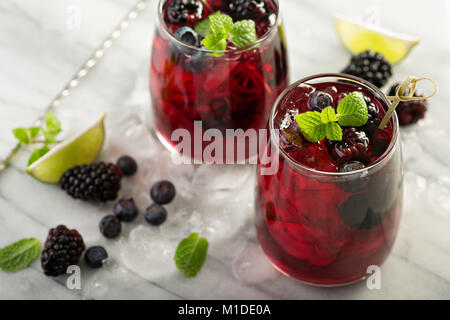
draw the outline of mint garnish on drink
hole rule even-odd
[[[195,31],[203,37],[202,43],[208,50],[221,51],[227,50],[228,38],[238,48],[244,47],[249,45],[257,40],[256,27],[254,20],[242,20],[234,23],[231,17],[218,11],[196,25]],[[218,57],[223,55],[222,51],[215,53],[211,53],[209,54]]]
[[[174,258],[175,262],[178,269],[185,277],[195,277],[202,267],[206,258],[207,251],[209,246],[208,241],[204,238],[199,237],[198,233],[192,233],[191,235],[181,241],[178,246]]]
[[[27,267],[39,256],[41,248],[41,243],[37,239],[33,238],[23,239],[1,249],[0,250],[0,268],[5,271],[11,272],[15,272]]]
[[[329,106],[325,108],[320,112],[316,111],[311,111],[296,115],[295,119],[301,131],[307,140],[314,142],[318,142],[325,138],[334,141],[338,141],[342,140],[342,131],[341,126],[351,126],[356,127],[363,126],[368,120],[368,109],[362,93],[358,92],[352,92],[343,98],[338,105],[336,112],[333,107]]]

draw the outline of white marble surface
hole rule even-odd
[[[65,135],[81,130],[103,112],[107,112],[107,142],[100,158],[113,161],[120,153],[132,153],[140,162],[139,174],[125,182],[121,195],[134,195],[141,206],[148,204],[148,189],[152,182],[164,177],[175,181],[179,192],[176,201],[169,206],[170,218],[161,228],[151,228],[140,219],[126,226],[121,240],[107,241],[100,235],[97,225],[101,217],[111,211],[111,205],[98,206],[71,200],[56,186],[40,184],[24,172],[28,151],[21,151],[7,170],[0,175],[0,247],[30,235],[44,240],[49,228],[62,223],[79,230],[88,245],[100,244],[106,247],[113,259],[103,270],[91,271],[82,264],[82,290],[67,290],[64,278],[53,280],[44,276],[38,261],[29,268],[14,274],[0,272],[0,298],[7,299],[181,299],[185,298],[284,299],[450,299],[450,145],[448,139],[450,60],[450,3],[446,1],[371,1],[381,8],[382,23],[390,29],[419,36],[421,43],[405,61],[395,67],[395,78],[399,80],[410,74],[433,77],[441,86],[438,95],[432,99],[426,120],[402,132],[406,171],[405,206],[399,235],[392,254],[383,266],[381,290],[368,290],[364,282],[347,287],[327,289],[306,286],[275,272],[267,263],[256,244],[252,222],[253,208],[253,167],[209,167],[175,166],[171,164],[169,155],[142,125],[149,121],[150,108],[147,79],[150,48],[156,13],[156,0],[150,0],[150,5],[75,91],[64,100],[57,112],[62,121]],[[0,157],[4,157],[15,144],[11,131],[14,127],[30,125],[42,112],[55,95],[133,4],[135,0],[70,0],[50,1],[3,0],[0,5]],[[339,43],[332,25],[332,14],[339,12],[354,14],[362,13],[368,4],[364,1],[281,0],[288,41],[292,80],[314,73],[339,71],[350,57]],[[209,239],[211,244],[207,261],[199,276],[193,279],[185,279],[177,273],[171,261],[174,248],[181,236],[198,230]],[[71,31],[67,26],[67,8],[73,4],[81,9],[81,29]]]

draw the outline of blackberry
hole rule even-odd
[[[340,164],[350,160],[357,160],[362,158],[363,154],[368,150],[369,140],[364,131],[359,131],[352,127],[348,127],[343,129],[343,139],[340,141],[334,141],[326,140],[326,145],[329,152],[337,163]]]
[[[106,216],[101,220],[99,224],[99,228],[101,232],[106,238],[113,239],[119,236],[121,232],[121,223],[118,217],[111,215],[107,215],[109,216]]]
[[[372,144],[370,154],[373,156],[381,156],[387,149],[390,143],[392,138],[388,131],[386,130],[381,130],[377,129],[374,133],[371,139],[372,139]]]
[[[88,249],[85,253],[84,258],[87,265],[91,268],[101,268],[108,257],[107,251],[102,247],[100,246],[93,246]]]
[[[113,209],[115,216],[119,218],[120,221],[125,222],[130,222],[136,218],[138,214],[138,210],[135,203],[133,198],[129,198],[131,199],[121,199],[115,204]]]
[[[427,100],[419,100],[417,101],[408,101],[400,102],[395,110],[398,116],[399,121],[400,125],[407,125],[415,123],[419,120],[424,118],[427,110]],[[390,88],[389,95],[391,96],[395,96],[397,88],[399,84],[395,84]],[[424,96],[415,93],[414,91],[414,97],[419,97]],[[405,95],[406,95],[410,92],[406,92]]]
[[[173,24],[185,25],[188,24],[195,24],[201,20],[203,15],[203,5],[201,1],[197,0],[172,0],[168,6],[166,12],[166,17],[169,22]]]
[[[122,155],[117,161],[117,164],[120,168],[125,176],[130,176],[134,174],[137,170],[137,164],[135,160],[131,157],[126,155]]]
[[[79,259],[85,249],[85,245],[81,235],[75,229],[69,230],[65,225],[58,225],[57,227],[50,230],[45,243],[41,258],[42,268],[46,276],[56,276],[65,274],[69,266],[78,264]]]
[[[228,12],[235,22],[236,21],[246,19],[250,19],[254,20],[263,17],[266,13],[267,10],[265,0],[232,0],[228,5]]]
[[[388,80],[392,74],[392,68],[390,63],[384,58],[382,54],[367,50],[357,55],[352,57],[349,65],[341,72],[347,74],[356,76],[370,82],[378,87],[382,87]]]
[[[162,180],[154,184],[151,189],[150,193],[151,197],[155,203],[160,204],[167,204],[171,202],[175,196],[176,192],[175,187],[171,182],[166,180]]]
[[[368,120],[366,124],[362,128],[368,137],[372,137],[372,136],[375,132],[381,120],[379,116],[379,110],[375,103],[368,97],[364,96],[368,111]]]
[[[118,165],[108,164],[101,162],[97,164],[76,166],[65,172],[61,177],[59,183],[60,187],[68,193],[72,198],[90,201],[103,202],[116,199],[121,185],[120,181],[122,176],[122,172]]]
[[[167,213],[166,209],[162,206],[158,204],[154,204],[146,208],[145,219],[149,224],[156,226],[160,225],[165,221],[167,217]]]

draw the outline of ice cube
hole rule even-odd
[[[146,279],[152,281],[171,278],[176,270],[173,260],[178,241],[165,238],[159,233],[159,229],[156,229],[149,226],[139,225],[130,232],[128,238],[122,238],[120,242],[121,255],[121,259],[125,266],[137,274]]]
[[[271,264],[263,252],[259,245],[252,243],[248,243],[236,257],[233,262],[233,274],[238,280],[245,283],[254,284],[261,283],[272,280],[280,276],[280,274]]]

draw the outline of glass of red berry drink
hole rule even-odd
[[[271,107],[279,94],[285,89],[288,83],[288,69],[283,29],[278,12],[278,0],[160,0],[157,26],[153,41],[150,72],[150,90],[154,113],[154,120],[156,132],[162,143],[171,151],[176,150],[189,158],[204,161],[203,152],[208,145],[213,142],[223,145],[223,154],[216,154],[216,159],[225,160],[232,153],[236,151],[237,143],[230,143],[249,129],[261,129],[266,126]],[[197,32],[197,25],[216,13],[229,15],[235,23],[245,20],[253,20],[256,36],[255,41],[245,46],[239,46],[233,42],[233,37],[228,38],[222,51],[209,49],[203,45],[204,36]],[[193,138],[195,134],[200,134],[203,138],[199,145],[194,146],[197,140],[192,138],[190,150],[177,150],[178,138],[171,136],[176,129],[185,129]],[[255,156],[246,144],[245,155],[237,160],[233,153],[234,161],[241,161]],[[208,137],[208,129],[214,129],[213,134]],[[231,133],[226,129],[241,130]]]
[[[403,169],[397,117],[395,112],[383,129],[378,129],[379,124],[390,105],[384,94],[373,85],[359,78],[342,74],[313,75],[297,82],[283,92],[275,103],[269,119],[270,137],[267,148],[272,157],[279,161],[278,170],[273,175],[264,175],[260,172],[266,165],[258,164],[256,195],[256,225],[258,238],[263,250],[274,266],[285,274],[310,284],[329,286],[346,284],[368,276],[368,266],[380,266],[390,253],[397,234],[401,214]],[[308,141],[295,116],[314,111],[320,112],[330,105],[339,117],[339,105],[349,94],[360,97],[360,103],[367,108],[366,116],[367,122],[360,126],[339,126],[342,133],[342,140],[330,140],[327,136],[317,142]]]

